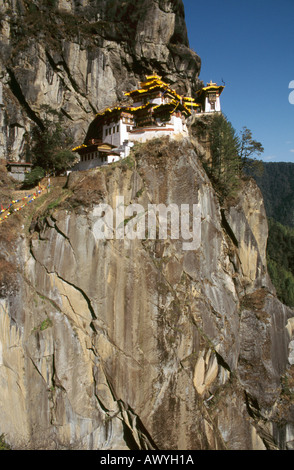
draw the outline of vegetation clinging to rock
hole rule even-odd
[[[259,161],[254,157],[263,153],[263,148],[261,143],[253,139],[251,131],[246,127],[238,134],[229,120],[222,114],[217,113],[209,116],[204,116],[196,117],[191,127],[192,134],[204,148],[204,154],[202,158],[203,165],[222,202],[227,198],[234,197],[241,186],[241,182],[247,167],[254,168],[258,167]]]
[[[62,115],[54,110],[47,106],[43,106],[42,110],[44,111],[43,125],[42,129],[38,124],[34,126],[29,136],[28,157],[33,163],[35,168],[42,168],[48,174],[59,174],[65,171],[75,160],[76,156],[70,149],[72,142],[71,136],[65,131],[62,125],[63,121]],[[40,170],[36,176],[37,171],[36,169],[32,177],[39,176]]]

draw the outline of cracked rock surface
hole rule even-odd
[[[267,223],[259,190],[252,181],[245,181],[233,211],[228,207],[223,214],[215,193],[190,142],[185,140],[147,144],[140,147],[134,160],[121,162],[108,167],[70,175],[67,185],[67,197],[60,206],[39,216],[28,231],[20,215],[15,237],[17,250],[11,253],[9,261],[15,264],[15,286],[8,285],[0,300],[0,430],[14,448],[58,449],[291,449],[293,432],[293,411],[291,399],[293,374],[291,339],[293,327],[293,312],[277,300],[267,274],[264,239],[267,235]],[[99,239],[97,228],[102,217],[99,202],[115,207],[116,196],[124,197],[125,207],[134,202],[147,210],[148,204],[199,204],[201,209],[201,245],[193,251],[184,251],[181,239]],[[5,241],[1,231],[1,248],[7,251],[13,240]]]
[[[0,158],[15,160],[25,156],[28,134],[35,123],[42,128],[44,116],[44,105],[63,115],[65,124],[76,144],[80,144],[84,139],[88,126],[97,112],[107,106],[113,106],[125,99],[124,92],[137,88],[138,82],[154,71],[158,73],[179,92],[191,94],[199,87],[200,57],[189,48],[182,0],[129,0],[122,2],[118,0],[83,0],[58,0],[49,2],[42,0],[5,0],[0,3],[0,95],[0,124],[2,128],[2,136],[0,142]]]

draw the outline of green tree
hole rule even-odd
[[[207,165],[209,175],[212,179],[220,193],[225,197],[234,195],[240,184],[240,172],[241,160],[239,154],[239,142],[238,137],[232,125],[223,114],[215,114],[212,119],[209,131],[209,135],[211,158],[211,162]]]
[[[72,139],[67,132],[65,132],[63,124],[63,116],[59,113],[47,106],[43,106],[41,112],[43,113],[42,126],[35,125],[32,130],[29,137],[29,151],[34,167],[40,167],[44,169],[47,174],[59,174],[66,170],[69,166],[70,167],[76,158],[75,154],[71,152],[70,147],[72,143]]]
[[[239,153],[242,163],[242,169],[250,169],[258,174],[262,174],[263,168],[262,161],[256,158],[259,156],[265,151],[261,143],[253,139],[252,135],[252,131],[245,126],[244,126],[239,135],[239,144],[238,142],[239,149]]]
[[[257,159],[257,156],[261,155],[264,149],[261,143],[253,139],[251,130],[244,126],[242,130],[238,135],[228,119],[222,114],[214,114],[211,119],[208,128],[208,136],[210,145],[211,161],[205,164],[206,169],[212,181],[222,197],[234,196],[239,187],[243,173],[251,169],[255,175],[261,175],[263,168],[262,161]],[[199,128],[197,132],[203,133],[203,129]]]
[[[294,229],[283,225],[269,217],[268,221],[269,231],[267,245],[267,250],[268,270],[272,281],[276,289],[278,297],[286,304],[294,308]]]
[[[45,172],[44,169],[38,166],[36,166],[28,173],[26,173],[23,185],[25,187],[33,187],[37,185],[41,179],[45,176]]]

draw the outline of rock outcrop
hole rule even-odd
[[[70,175],[62,201],[58,200],[33,219],[29,230],[26,216],[17,215],[8,219],[6,227],[15,223],[15,239],[8,239],[1,224],[1,248],[15,267],[14,284],[6,283],[0,302],[0,431],[14,448],[47,449],[282,449],[293,447],[293,355],[292,348],[293,312],[278,301],[267,275],[265,249],[267,222],[260,192],[253,181],[244,181],[235,205],[223,210],[190,141],[155,140],[138,147],[134,156],[110,166]],[[153,239],[99,238],[99,227],[104,216],[100,203],[115,207],[117,196],[124,197],[125,211],[131,202],[146,210],[149,204],[194,204],[201,208],[200,245],[192,250],[184,250],[182,238]],[[122,226],[126,229],[131,220],[127,212]]]
[[[15,160],[25,158],[27,138],[33,125],[42,127],[45,114],[49,107],[64,117],[64,124],[69,130],[75,142],[79,144],[83,141],[89,124],[99,109],[116,104],[124,99],[124,92],[136,88],[138,81],[144,79],[146,74],[155,71],[177,90],[191,94],[198,88],[200,65],[200,58],[189,47],[184,16],[184,8],[181,0],[129,0],[122,2],[118,0],[86,0],[82,2],[75,0],[32,0],[6,0],[0,4],[0,122],[2,130],[0,145],[0,158]]]
[[[70,174],[65,187],[54,187],[30,206],[0,224],[0,433],[14,449],[188,449],[294,449],[293,373],[294,312],[277,300],[266,267],[267,220],[260,191],[252,180],[244,180],[233,205],[222,206],[201,164],[199,146],[188,140],[162,140],[138,146],[129,158],[106,167]],[[1,47],[0,58],[0,158],[15,160],[25,157],[27,137],[33,125],[43,127],[45,114],[49,108],[64,116],[66,125],[77,143],[81,142],[96,111],[124,100],[123,92],[136,87],[138,80],[154,70],[182,93],[193,93],[199,86],[200,58],[189,49],[182,0],[32,0],[4,0],[0,6]],[[170,229],[165,237],[146,235],[138,238],[100,237],[107,206],[115,209],[117,197],[123,198],[125,212],[118,229],[136,232],[133,215],[127,212],[130,203],[136,204],[142,221],[149,204],[197,207],[200,212],[196,226],[198,243],[190,250],[184,249],[185,236],[175,237]],[[110,236],[114,228],[109,219],[105,229]]]

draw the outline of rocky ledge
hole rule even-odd
[[[23,212],[0,226],[1,250],[14,268],[13,286],[7,281],[0,302],[0,431],[13,448],[40,449],[282,449],[293,447],[293,353],[291,346],[294,313],[278,301],[267,274],[265,249],[267,234],[267,221],[260,192],[253,181],[245,180],[233,207],[222,208],[195,150],[189,140],[163,140],[138,146],[129,158],[102,168],[71,174],[65,187],[54,201],[44,198],[37,217],[31,213],[31,224]],[[197,205],[200,209],[200,244],[193,250],[183,250],[183,240],[171,237],[131,239],[99,238],[103,204],[114,207],[117,196],[124,198],[125,209],[132,203],[146,210],[149,204]],[[6,234],[14,222],[14,239]],[[127,227],[131,219],[127,213],[122,226]]]

